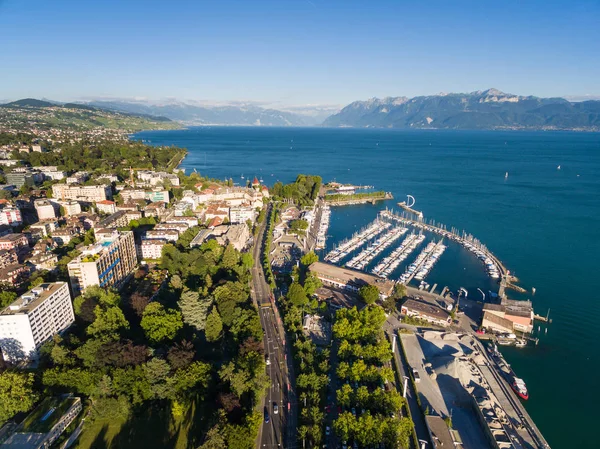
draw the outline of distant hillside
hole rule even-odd
[[[90,106],[71,103],[61,105],[45,101],[33,99],[23,99],[0,106],[0,128],[22,130],[34,127],[41,129],[58,128],[76,130],[87,130],[100,127],[131,132],[155,129],[178,129],[180,125],[164,117],[158,117],[113,111]]]
[[[316,125],[322,122],[318,118],[271,109],[266,109],[254,106],[201,106],[179,102],[173,102],[159,105],[142,102],[126,101],[102,101],[98,100],[85,103],[91,106],[117,111],[154,116],[162,116],[189,125],[241,125],[264,126],[309,126]]]
[[[55,106],[55,104],[47,101],[34,99],[30,98],[26,98],[12,102],[3,105],[1,106],[16,107],[34,107],[38,108]]]
[[[561,98],[543,98],[507,94],[495,89],[464,94],[456,93],[409,98],[405,97],[389,97],[382,99],[375,98],[365,101],[355,101],[324,121],[323,126],[342,127],[376,127],[399,128],[448,129],[546,129],[600,131],[600,101],[570,102]]]

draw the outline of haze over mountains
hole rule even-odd
[[[275,109],[251,102],[225,102],[221,103],[165,101],[160,103],[142,100],[91,100],[74,103],[65,103],[27,99],[23,100],[30,106],[40,107],[58,105],[69,107],[94,108],[161,120],[168,119],[185,125],[307,126],[354,127],[368,127],[414,129],[543,129],[600,131],[600,101],[594,100],[575,102],[560,98],[544,98],[508,94],[495,89],[468,93],[452,93],[427,96],[374,98],[364,101],[356,101],[340,110],[335,106],[304,106]]]
[[[120,100],[95,100],[84,102],[88,105],[101,108],[132,113],[167,117],[175,121],[188,125],[241,125],[264,126],[311,126],[318,125],[333,112],[337,112],[340,108],[308,107],[297,107],[282,110],[262,107],[253,103],[237,102],[215,104],[196,102],[189,102],[169,101],[160,103],[143,101]]]
[[[387,97],[383,99],[373,98],[366,101],[356,101],[345,107],[338,113],[331,116],[324,121],[323,126],[344,127],[366,127],[444,129],[550,129],[573,130],[600,130],[600,101],[570,102],[562,98],[540,98],[532,96],[521,96],[504,93],[496,89],[489,89],[465,94],[459,93],[442,94],[410,98],[404,97]]]

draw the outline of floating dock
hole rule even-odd
[[[403,241],[399,247],[395,249],[392,253],[376,266],[372,271],[372,273],[386,278],[415,250],[417,246],[421,244],[425,240],[425,236],[422,234],[414,235],[416,234],[411,234]]]
[[[346,264],[347,267],[362,270],[373,260],[395,241],[408,231],[407,228],[393,228],[386,234],[380,238],[352,259]]]
[[[391,227],[391,224],[377,219],[372,224],[341,244],[336,248],[328,253],[325,257],[325,261],[333,263],[337,263],[351,253],[365,244],[370,240],[374,238],[382,232]]]

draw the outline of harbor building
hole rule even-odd
[[[310,265],[309,270],[319,278],[324,285],[342,289],[350,290],[356,293],[362,286],[369,285],[375,285],[379,290],[380,294],[380,298],[384,299],[393,294],[394,282],[389,280],[368,274],[360,271],[321,262],[316,262]]]
[[[72,290],[77,296],[89,286],[96,285],[103,287],[119,287],[136,265],[137,259],[133,231],[120,232],[115,230],[109,233],[102,233],[99,237],[97,243],[84,248],[81,254],[67,264]]]
[[[59,397],[47,397],[33,410],[0,447],[3,449],[46,449],[50,447],[82,411],[82,406],[80,397],[68,396]]]
[[[5,361],[17,361],[37,358],[37,351],[42,344],[52,338],[52,336],[67,329],[75,320],[68,284],[64,281],[54,283],[44,283],[32,289],[18,298],[11,304],[0,312],[0,345]]]
[[[411,299],[407,299],[401,306],[401,314],[406,316],[418,318],[429,322],[433,324],[445,327],[451,324],[452,320],[449,312],[435,305],[423,301],[419,301]]]
[[[499,332],[506,332],[511,333],[515,331],[530,333],[533,331],[533,327],[534,313],[531,301],[527,300],[514,300],[503,298],[500,304],[484,304],[483,311],[482,327]]]

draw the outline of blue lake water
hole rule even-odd
[[[411,193],[417,200],[415,208],[424,212],[426,218],[465,230],[478,238],[520,278],[522,287],[537,289],[535,296],[530,295],[537,313],[545,314],[548,309],[553,320],[546,333],[542,330],[538,347],[501,349],[517,374],[527,382],[531,395],[526,407],[553,448],[600,448],[594,429],[600,395],[596,382],[600,366],[600,350],[597,343],[600,332],[600,300],[598,280],[600,257],[600,134],[560,132],[412,131],[360,129],[206,127],[185,130],[141,132],[134,137],[156,145],[177,145],[190,150],[181,167],[215,178],[233,178],[236,183],[255,175],[269,185],[277,181],[290,182],[300,173],[321,175],[324,180],[373,185],[378,189],[392,192],[397,199],[376,205],[350,206],[333,210],[329,245],[338,242],[372,221],[381,208],[392,207]],[[486,291],[495,285],[487,277],[479,260],[451,244],[427,278],[428,282],[457,288],[464,285],[475,296],[478,287]],[[417,256],[418,248],[407,261]]]

